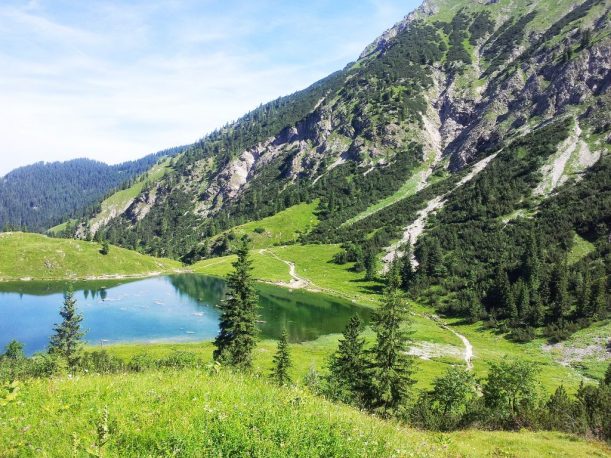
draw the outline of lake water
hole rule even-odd
[[[220,279],[190,274],[185,274],[124,282],[102,281],[73,283],[78,307],[84,318],[82,325],[87,331],[86,340],[92,344],[108,344],[122,342],[194,341],[212,339],[217,334],[220,311],[217,306],[225,294],[225,283]],[[349,302],[323,295],[258,284],[261,338],[277,338],[285,327],[292,342],[313,340],[322,335],[341,332],[352,315],[358,312],[364,320],[368,320],[370,312]],[[0,283],[0,349],[13,339],[23,342],[28,354],[44,350],[53,331],[53,325],[60,321],[59,311],[63,302],[64,284],[55,282]]]

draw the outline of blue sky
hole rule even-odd
[[[0,12],[0,176],[16,167],[38,161],[63,160],[76,157],[88,157],[112,163],[135,158],[168,147],[191,142],[261,103],[303,88],[355,59],[366,45],[418,5],[418,0],[311,0],[307,2],[263,0],[254,2],[242,0],[85,1],[1,0]]]

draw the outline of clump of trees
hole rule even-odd
[[[361,335],[363,323],[357,315],[351,318],[340,340],[337,352],[331,358],[329,364],[330,373],[326,379],[323,391],[331,398],[362,407],[386,417],[399,415],[406,408],[411,386],[415,383],[413,376],[413,357],[409,356],[409,340],[410,311],[408,303],[399,287],[401,282],[398,266],[394,265],[387,275],[387,283],[382,304],[372,320],[372,328],[376,337],[375,342],[371,348],[365,348],[365,340]]]

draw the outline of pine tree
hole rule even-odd
[[[543,324],[545,313],[541,292],[541,269],[540,254],[536,234],[533,230],[530,235],[524,259],[525,280],[529,291],[530,304],[529,311],[529,321],[530,325],[537,327]]]
[[[110,251],[110,246],[108,241],[107,240],[103,240],[102,245],[100,252],[103,255],[108,255]]]
[[[243,237],[236,251],[238,259],[233,263],[234,271],[230,274],[227,282],[228,290],[228,297],[220,306],[222,312],[220,322],[220,331],[214,342],[216,348],[213,355],[216,361],[243,369],[251,368],[252,364],[252,353],[256,344],[257,327],[256,323],[257,315],[257,297],[252,276],[252,262],[249,257],[249,245],[247,237]]]
[[[277,351],[273,358],[273,365],[271,377],[278,385],[283,386],[287,385],[291,383],[291,379],[288,373],[289,368],[292,366],[288,346],[288,338],[286,330],[283,330],[278,344]]]
[[[343,338],[339,340],[338,349],[332,356],[329,364],[331,383],[335,385],[334,389],[342,394],[336,393],[338,398],[354,400],[361,396],[366,376],[366,360],[364,350],[365,340],[359,336],[362,331],[363,323],[358,315],[354,315],[348,323],[343,333]]]
[[[568,313],[569,304],[568,287],[568,280],[567,267],[565,262],[559,262],[555,267],[552,273],[550,284],[551,321],[556,323],[562,321]]]
[[[401,288],[406,291],[408,291],[412,283],[415,274],[412,263],[413,252],[412,249],[411,240],[406,243],[403,257],[401,261]]]
[[[581,317],[592,316],[589,314],[590,310],[591,286],[591,275],[590,270],[587,266],[584,274],[581,278],[578,289],[577,305],[577,309],[576,311],[578,316]]]
[[[65,292],[64,305],[60,311],[60,315],[63,319],[62,323],[54,325],[55,334],[50,338],[49,353],[57,355],[66,359],[69,367],[74,368],[79,362],[83,343],[82,340],[85,334],[81,329],[82,315],[78,313],[72,289],[70,288]]]
[[[518,290],[517,299],[517,305],[518,321],[522,322],[524,318],[528,315],[530,311],[530,296],[528,286],[520,279],[517,284],[517,292]]]
[[[24,345],[20,342],[16,340],[13,340],[6,345],[4,354],[1,356],[8,359],[17,360],[22,359],[26,356],[23,351]]]
[[[364,262],[364,266],[366,271],[365,278],[367,281],[371,281],[375,280],[377,269],[377,263],[375,253],[372,249],[368,249],[365,255]]]
[[[592,293],[590,299],[590,305],[588,308],[590,312],[590,316],[594,317],[596,319],[601,319],[605,317],[607,313],[606,282],[606,277],[603,275],[595,280],[592,290]]]
[[[397,270],[391,268],[384,296],[384,301],[378,310],[372,321],[372,326],[376,336],[376,342],[371,351],[370,371],[366,393],[366,399],[370,408],[384,415],[395,413],[407,400],[410,388],[415,382],[412,377],[413,369],[413,360],[408,354],[410,339],[406,327],[410,322],[410,312],[408,304],[399,291],[397,282],[394,278]]]
[[[508,317],[513,320],[517,318],[517,307],[513,291],[508,277],[507,272],[504,268],[500,267],[497,271],[497,277],[496,294],[498,301],[498,305],[500,308],[500,314]]]

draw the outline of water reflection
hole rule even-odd
[[[87,340],[91,344],[127,341],[188,341],[212,339],[218,331],[219,304],[226,294],[225,282],[216,278],[186,274],[140,280],[80,282],[72,283],[84,319],[83,324],[88,331]],[[288,331],[290,341],[297,342],[312,340],[326,334],[340,332],[353,314],[358,312],[366,322],[370,311],[342,300],[302,291],[291,291],[273,286],[259,285],[259,319],[262,338],[277,338],[285,327]],[[66,283],[58,282],[21,282],[0,284],[0,346],[14,339],[24,342],[28,353],[43,350],[46,346],[54,324],[60,319],[58,313]]]

